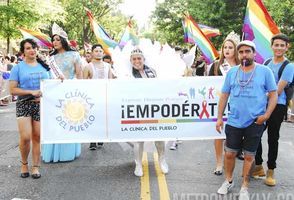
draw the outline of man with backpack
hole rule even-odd
[[[261,177],[266,175],[265,184],[269,186],[276,186],[276,181],[274,177],[274,170],[276,167],[276,162],[278,154],[278,141],[280,136],[279,134],[281,125],[287,112],[288,101],[291,100],[293,93],[294,64],[289,62],[285,56],[289,46],[289,39],[286,35],[279,33],[281,34],[274,35],[271,40],[271,47],[273,51],[274,57],[265,61],[264,65],[268,66],[273,72],[278,89],[277,88],[278,98],[278,103],[267,122],[268,142],[268,159],[267,164],[268,170],[266,174],[263,168],[262,163],[263,162],[262,155],[262,147],[261,140],[255,157],[255,162],[256,166],[252,174],[253,177]]]

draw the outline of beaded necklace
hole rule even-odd
[[[249,84],[253,77],[256,69],[256,65],[255,65],[253,70],[251,74],[250,75],[249,79],[244,83],[240,80],[240,76],[241,66],[239,67],[236,75],[238,76],[237,79],[237,81],[240,87],[243,88],[247,86]],[[243,76],[244,78],[244,75]]]

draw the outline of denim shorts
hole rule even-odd
[[[16,104],[16,116],[17,118],[26,117],[30,117],[35,121],[40,121],[40,104],[36,102],[30,101],[17,101]]]
[[[237,153],[238,152],[242,149],[244,153],[244,154],[255,155],[264,129],[265,124],[259,125],[254,122],[251,125],[245,128],[237,128],[227,124],[225,127],[226,139],[226,145],[225,150],[228,152],[233,152]]]

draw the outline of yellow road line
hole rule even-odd
[[[141,200],[149,200],[151,199],[150,192],[149,174],[148,160],[147,153],[148,152],[144,152],[143,155],[142,163],[143,171],[143,176],[141,178]]]
[[[159,188],[160,198],[160,200],[170,200],[169,192],[168,189],[165,176],[162,172],[159,165],[158,158],[158,154],[156,153],[154,153],[154,160],[155,168],[157,176]]]

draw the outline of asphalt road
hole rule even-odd
[[[215,199],[236,199],[242,179],[241,174],[242,161],[238,160],[235,170],[235,188],[228,196],[220,196],[215,193],[224,180],[224,176],[215,176],[212,172],[215,164],[213,141],[184,141],[176,151],[167,150],[167,161],[171,172],[166,175],[156,172],[157,162],[152,152],[154,148],[152,144],[147,144],[147,159],[145,163],[145,169],[149,173],[141,179],[133,175],[134,166],[132,149],[123,144],[113,143],[105,144],[102,149],[95,151],[88,151],[88,144],[82,144],[82,154],[79,158],[72,162],[49,164],[42,163],[41,168],[42,178],[37,180],[31,178],[23,179],[19,177],[20,169],[20,157],[18,147],[18,135],[14,109],[15,104],[0,108],[0,199],[7,200],[15,199],[50,200],[56,199],[73,200],[82,200],[95,199],[104,200],[121,199],[125,200],[146,199],[158,199],[189,200],[200,199],[204,200]],[[269,187],[263,184],[263,180],[252,180],[249,191],[253,200],[294,200],[294,123],[283,123],[281,131],[280,148],[276,172],[277,183],[276,187]],[[266,143],[266,133],[262,141]],[[264,150],[267,151],[266,144]]]

